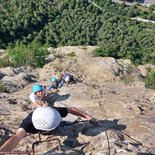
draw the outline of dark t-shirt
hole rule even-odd
[[[37,130],[34,126],[32,122],[32,116],[33,112],[31,112],[22,122],[19,127],[19,128],[23,128],[27,133],[34,133],[32,134],[36,133],[41,132],[41,130]],[[67,108],[57,107],[53,107],[60,113],[61,117],[66,117],[68,113],[68,112]]]

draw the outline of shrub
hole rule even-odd
[[[66,54],[66,55],[70,57],[75,57],[76,55],[74,51]]]
[[[2,81],[0,81],[0,92],[8,92]]]
[[[93,53],[94,56],[109,57],[119,58],[118,54],[118,50],[117,47],[110,46],[112,47],[100,47],[94,50]]]
[[[9,58],[10,57],[6,56],[0,59],[0,68],[3,68],[11,65],[10,64]]]
[[[34,42],[29,45],[19,44],[18,44],[13,48],[9,47],[7,50],[8,52],[8,56],[9,56],[11,61],[11,65],[14,67],[23,66],[27,66],[29,65],[35,67],[41,67],[46,63],[45,59],[48,53],[47,48],[43,47],[41,44]]]
[[[148,69],[148,73],[146,77],[144,78],[144,82],[145,82],[147,87],[151,89],[155,89],[155,71],[154,71],[150,69]]]
[[[46,59],[45,59],[48,54],[48,52],[47,47],[40,45],[42,44],[36,43],[34,43],[30,45],[29,44],[28,49],[31,50],[31,60],[30,65],[36,67],[44,67],[42,66],[46,63]]]
[[[100,47],[96,49],[93,51],[93,56],[98,56],[105,57],[109,56],[109,53],[102,47]]]

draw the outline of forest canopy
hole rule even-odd
[[[38,44],[55,47],[68,45],[72,46],[83,45],[83,46],[90,45],[97,45],[101,47],[96,51],[96,55],[103,56],[112,56],[116,58],[130,58],[135,64],[151,63],[155,64],[155,24],[148,22],[141,22],[131,19],[133,17],[139,17],[155,21],[155,7],[153,5],[148,8],[142,8],[138,5],[128,6],[112,2],[111,0],[91,0],[93,1],[85,0],[28,0],[9,0],[7,1],[1,0],[0,7],[0,48],[6,49],[12,47],[22,44],[27,46],[27,45],[36,43]]]

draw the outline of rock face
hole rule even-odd
[[[24,87],[30,83],[31,82],[35,82],[35,80],[37,76],[36,72],[34,70],[33,72],[31,67],[23,67],[17,68],[7,67],[5,68],[0,69],[0,78],[3,82],[8,92],[13,92],[18,90]]]
[[[60,72],[67,71],[73,74],[77,79],[77,83],[70,85],[64,85],[59,94],[52,96],[55,106],[74,106],[81,109],[98,119],[98,126],[94,126],[88,122],[83,121],[72,115],[68,115],[64,120],[61,125],[55,133],[55,137],[60,139],[62,151],[58,150],[58,140],[40,144],[35,146],[35,153],[39,155],[42,154],[52,154],[91,155],[99,155],[110,154],[121,155],[154,154],[155,150],[155,91],[146,88],[145,83],[140,81],[140,77],[144,72],[142,65],[139,69],[131,64],[130,60],[116,60],[113,58],[101,58],[92,56],[92,51],[97,47],[61,47],[63,48],[49,49],[51,53],[47,59],[48,63],[42,69],[22,68],[15,69],[10,67],[8,68],[0,69],[0,77],[7,87],[10,93],[0,93],[0,135],[0,144],[4,143],[12,134],[16,132],[20,123],[32,109],[31,104],[28,97],[31,92],[32,85],[36,82],[44,85],[48,85],[51,76],[58,76]],[[25,150],[26,146],[32,154],[32,143],[40,139],[37,134],[34,135],[29,135],[22,140],[15,150]],[[132,78],[127,84],[123,82],[124,78]],[[75,56],[70,58],[69,54],[74,52]],[[48,135],[41,135],[43,141]]]

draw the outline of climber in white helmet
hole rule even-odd
[[[27,133],[38,133],[42,131],[50,131],[55,129],[59,126],[62,117],[66,117],[68,113],[70,113],[74,115],[82,117],[89,121],[95,125],[97,125],[97,120],[86,113],[78,109],[73,107],[71,108],[67,107],[67,108],[62,107],[54,108],[44,106],[36,108],[33,112],[32,112],[23,120],[18,129],[15,135],[10,138],[1,146],[0,151],[1,152],[10,151],[15,148],[22,139],[23,138],[25,137]]]

